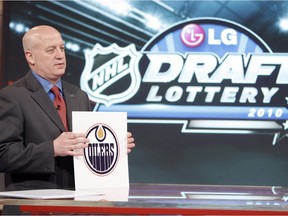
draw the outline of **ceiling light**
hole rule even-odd
[[[130,4],[127,1],[123,0],[100,0],[96,1],[103,6],[107,7],[108,8],[118,14],[125,15],[129,14],[132,8]]]
[[[279,22],[279,27],[282,29],[280,30],[287,31],[288,31],[288,18],[282,18]]]
[[[162,24],[158,18],[150,15],[146,15],[147,24],[146,22],[147,27],[149,27],[149,28],[157,30],[161,28]]]

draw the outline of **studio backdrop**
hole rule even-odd
[[[215,184],[268,185],[288,186],[288,144],[286,136],[288,113],[287,107],[288,97],[288,33],[287,19],[288,1],[146,1],[134,0],[108,1],[4,1],[3,64],[2,87],[11,84],[27,73],[28,69],[23,53],[21,41],[24,32],[36,25],[52,25],[60,31],[64,40],[67,58],[67,70],[63,79],[76,85],[88,93],[95,112],[128,112],[128,129],[135,137],[137,146],[129,156],[129,170],[130,182],[139,183]]]

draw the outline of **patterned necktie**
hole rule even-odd
[[[68,131],[68,127],[66,113],[66,106],[63,98],[60,94],[59,88],[57,86],[53,86],[51,89],[51,92],[55,95],[54,102],[53,101],[55,108],[56,108],[61,119],[66,131]]]

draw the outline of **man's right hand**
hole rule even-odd
[[[59,156],[79,156],[83,155],[83,149],[87,147],[90,141],[83,133],[63,132],[62,134],[53,141],[55,158],[56,157]]]

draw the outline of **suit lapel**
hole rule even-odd
[[[65,131],[65,129],[57,111],[54,106],[44,89],[38,81],[31,72],[29,72],[26,77],[28,88],[34,92],[30,95],[39,106],[55,124],[61,131]]]

